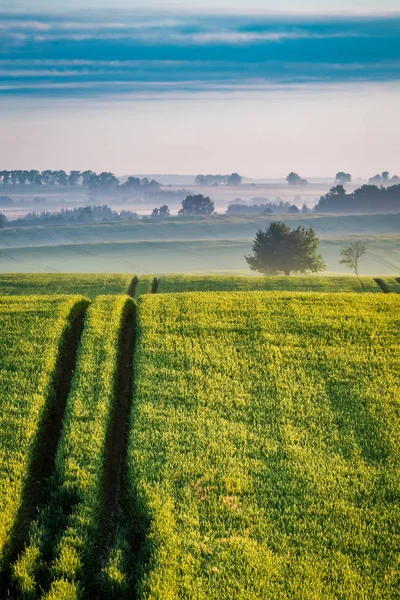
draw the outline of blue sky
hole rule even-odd
[[[251,170],[251,175],[260,175],[259,148],[269,141],[258,138],[254,122],[254,161],[249,156],[246,124],[249,120],[248,111],[257,109],[258,124],[270,116],[276,108],[277,93],[296,104],[302,121],[297,138],[292,123],[290,132],[284,114],[279,114],[281,133],[275,132],[275,143],[282,147],[282,160],[270,169],[274,176],[284,174],[284,144],[290,143],[301,152],[305,125],[312,137],[321,126],[316,120],[317,106],[305,108],[304,97],[324,107],[326,89],[337,99],[329,116],[336,129],[346,123],[347,135],[356,138],[355,124],[364,143],[371,144],[374,131],[370,120],[380,118],[375,94],[382,94],[381,105],[389,114],[398,101],[397,88],[400,77],[400,15],[372,15],[377,3],[351,0],[352,11],[360,14],[332,16],[332,3],[321,0],[301,3],[302,9],[318,9],[321,15],[297,14],[298,0],[280,2],[280,8],[288,14],[257,14],[261,7],[267,13],[277,3],[253,0],[246,6],[247,14],[231,14],[244,6],[243,2],[218,0],[212,3],[184,0],[185,11],[178,10],[179,3],[164,2],[149,0],[146,10],[125,10],[126,1],[113,2],[112,13],[107,2],[68,2],[68,13],[65,0],[35,3],[35,13],[27,2],[12,2],[7,12],[3,1],[0,20],[0,124],[5,123],[12,138],[0,152],[3,168],[12,168],[22,154],[14,135],[24,136],[26,169],[34,158],[45,169],[47,160],[67,162],[74,168],[72,144],[56,143],[48,154],[49,136],[62,122],[66,123],[75,109],[76,117],[68,130],[72,136],[75,121],[80,123],[75,136],[93,135],[87,120],[80,119],[89,105],[106,129],[117,130],[121,111],[131,124],[137,118],[157,120],[162,143],[173,131],[184,140],[186,117],[196,137],[208,125],[217,135],[220,116],[218,101],[231,101],[237,107],[235,117],[247,158],[241,164],[240,145],[234,158],[225,129],[214,142],[219,149],[216,156],[210,137],[206,154],[211,161],[204,160],[204,147],[194,147],[188,156],[185,143],[164,161],[162,153],[152,167],[149,156],[156,156],[157,137],[146,135],[140,123],[133,125],[135,139],[140,131],[141,147],[147,151],[146,160],[141,156],[136,171],[193,172],[204,170],[222,170],[218,160],[229,170]],[[391,150],[398,131],[397,120],[380,129],[386,141],[383,151],[387,165],[395,166],[399,156]],[[314,145],[306,162],[303,157],[299,166],[318,175],[325,166]],[[119,172],[130,171],[126,154],[113,153],[110,167]],[[92,169],[104,163],[94,141],[86,157]],[[360,90],[365,90],[366,99],[364,122],[359,119]],[[381,12],[397,9],[399,0],[379,3]],[[339,12],[348,6],[348,2],[335,2],[334,9]],[[164,112],[169,123],[158,121],[159,112]],[[364,169],[373,168],[371,154]],[[356,168],[363,169],[362,157],[358,157]],[[37,128],[38,117],[47,127]],[[141,115],[135,113],[140,105]]]

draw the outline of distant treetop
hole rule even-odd
[[[237,173],[233,173],[230,175],[204,175],[200,174],[196,176],[195,180],[195,184],[205,186],[214,186],[218,185],[237,186],[241,184],[243,178]]]
[[[337,173],[335,179],[335,183],[343,185],[347,183],[351,183],[352,179],[352,175],[348,173],[341,171]]]
[[[303,186],[308,185],[309,182],[305,179],[304,180],[301,176],[294,172],[290,172],[286,179],[289,185],[296,186]]]

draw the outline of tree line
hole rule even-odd
[[[367,184],[362,186],[351,193],[347,193],[343,185],[336,185],[325,195],[321,197],[314,210],[317,212],[342,212],[346,213],[369,212],[400,212],[400,184],[394,185],[386,187]]]
[[[4,215],[0,213],[0,229],[9,226],[13,227],[39,225],[58,225],[80,223],[98,223],[113,222],[136,219],[139,217],[135,212],[124,210],[118,213],[107,206],[95,206],[89,205],[84,207],[79,207],[72,209],[63,209],[57,212],[50,212],[46,211],[40,212],[32,212],[12,220],[8,220]]]
[[[63,170],[46,170],[42,171],[34,170],[4,170],[0,172],[0,183],[4,186],[14,186],[18,185],[23,186],[29,185],[35,187],[72,187],[81,186],[87,188],[92,192],[121,192],[142,191],[146,193],[155,193],[160,190],[161,184],[157,181],[146,178],[130,177],[122,184],[116,176],[111,172],[102,172],[98,174],[92,170],[81,171],[73,170],[68,173]]]
[[[237,186],[241,184],[243,179],[238,173],[233,173],[230,175],[219,175],[221,174],[213,175],[210,174],[206,175],[198,174],[195,179],[195,184],[203,186],[217,186],[222,185],[233,186]]]

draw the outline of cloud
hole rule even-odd
[[[103,14],[96,13],[83,19],[72,12],[67,17],[50,15],[0,15],[0,77],[1,93],[13,94],[59,94],[120,93],[124,91],[181,89],[214,90],[220,85],[236,87],[305,82],[347,82],[353,79],[369,81],[396,81],[400,79],[400,19],[270,18],[208,15],[203,17],[161,16],[142,15],[136,18],[117,12],[107,21]]]

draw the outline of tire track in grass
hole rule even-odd
[[[100,537],[102,544],[111,537],[116,513],[120,510],[121,492],[123,472],[123,466],[125,462],[127,447],[127,437],[132,395],[133,379],[134,322],[135,316],[134,308],[130,305],[126,307],[120,334],[116,377],[114,405],[109,428],[105,463],[102,505],[101,532]]]
[[[54,470],[58,443],[61,434],[62,424],[76,362],[77,352],[83,329],[85,313],[89,303],[86,299],[75,304],[71,312],[59,347],[57,363],[55,367],[48,406],[37,442],[37,452],[26,487],[21,508],[11,537],[14,541],[9,551],[8,567],[2,578],[0,589],[3,594],[10,588],[10,567],[22,551],[27,540],[30,526],[39,507],[45,504],[50,493],[48,482]]]
[[[126,474],[128,435],[133,394],[133,359],[136,337],[136,305],[127,307],[124,316],[120,334],[115,385],[115,398],[108,436],[104,473],[101,522],[99,540],[101,544],[98,557],[99,567],[99,577],[95,585],[95,589],[89,590],[89,596],[100,599],[114,597],[121,599],[128,592],[130,598],[135,597],[133,588],[133,580],[129,573],[134,566],[126,564],[133,555],[130,545],[128,532],[125,526],[128,507],[125,493],[126,487]],[[109,579],[110,561],[115,560],[115,554],[119,556],[123,555],[124,567],[124,579],[119,585]]]
[[[128,288],[127,293],[132,299],[133,297],[134,299],[136,290],[138,283],[138,277],[135,275],[132,280]]]
[[[156,276],[153,280],[151,289],[151,293],[155,293],[154,294],[158,292],[159,279]]]
[[[383,279],[379,278],[376,278],[374,279],[377,284],[382,290],[385,294],[390,293],[390,290],[387,284]]]

